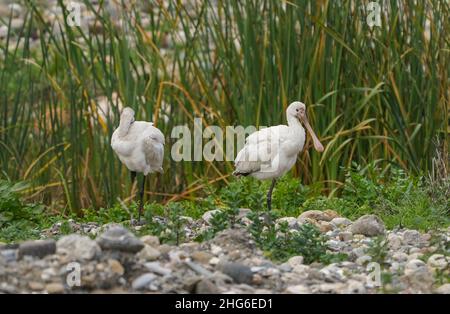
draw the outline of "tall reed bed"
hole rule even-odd
[[[440,148],[448,157],[449,79],[450,60],[449,39],[449,1],[381,1],[381,27],[369,27],[366,21],[368,12],[364,1],[168,1],[124,2],[113,6],[101,0],[99,7],[86,0],[79,27],[69,26],[66,17],[71,15],[61,0],[57,5],[63,16],[59,19],[50,17],[44,2],[27,0],[25,4],[28,10],[23,27],[12,29],[12,17],[3,20],[9,27],[8,35],[1,41],[0,86],[0,175],[14,181],[25,180],[32,184],[23,192],[31,199],[62,206],[65,211],[77,212],[84,207],[108,206],[120,200],[130,200],[130,183],[126,171],[110,149],[109,140],[119,115],[118,102],[137,109],[137,119],[153,120],[167,136],[165,174],[149,178],[149,196],[160,201],[194,197],[201,194],[205,185],[229,182],[232,163],[227,161],[175,162],[170,158],[171,132],[173,126],[187,124],[192,130],[194,117],[201,117],[203,126],[251,125],[264,126],[283,123],[285,109],[292,100],[301,100],[308,105],[311,123],[327,147],[321,156],[308,148],[303,152],[293,172],[306,184],[315,183],[326,195],[338,192],[343,180],[342,167],[350,166],[352,161],[363,165],[374,161],[384,168],[394,165],[416,173],[429,171],[436,148],[433,139],[440,138],[444,146]],[[96,98],[105,95],[113,105],[111,115],[99,120]]]

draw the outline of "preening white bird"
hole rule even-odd
[[[163,167],[164,147],[165,141],[163,133],[150,122],[142,121],[135,121],[135,113],[132,108],[127,107],[121,112],[119,127],[112,133],[111,144],[112,148],[123,164],[130,170],[132,183],[133,185],[137,173],[141,173],[144,175],[139,193],[139,212],[138,220],[139,222],[142,214],[145,183],[146,176],[151,173],[158,172],[163,173]]]
[[[307,116],[305,103],[295,101],[289,105],[286,111],[287,121],[287,125],[281,125],[269,127],[253,133],[246,138],[246,142],[244,146],[239,152],[235,160],[235,171],[232,173],[237,176],[251,176],[261,180],[272,179],[272,183],[267,195],[267,206],[269,211],[271,210],[272,192],[276,183],[276,179],[282,176],[291,169],[297,160],[297,156],[302,150],[305,143],[306,137],[304,125],[312,138],[314,147],[318,152],[323,152],[324,148],[309,123]]]

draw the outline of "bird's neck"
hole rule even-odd
[[[120,122],[118,130],[118,136],[120,137],[124,137],[127,135],[132,122],[131,119],[121,119]]]
[[[292,116],[288,116],[287,118],[288,126],[293,129],[304,130],[302,125],[297,118]]]

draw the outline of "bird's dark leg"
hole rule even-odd
[[[143,200],[145,185],[146,177],[144,174],[142,181],[141,189],[140,190],[139,195],[140,199],[139,202],[139,206],[138,223],[139,223],[141,219],[143,208]]]
[[[273,179],[269,190],[267,196],[267,202],[268,210],[270,213],[271,209],[272,195],[272,193],[276,183],[276,179]]]
[[[271,209],[272,197],[272,193],[276,183],[276,179],[273,179],[267,195],[267,205],[268,209],[267,218],[267,222],[270,223],[271,221]]]
[[[132,187],[134,183],[136,178],[136,172],[132,171],[130,173],[131,183]]]

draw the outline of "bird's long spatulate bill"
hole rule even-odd
[[[324,151],[324,147],[323,146],[316,135],[309,123],[308,119],[305,115],[303,119],[304,124],[310,134],[312,138],[314,147],[318,152],[322,152]]]

